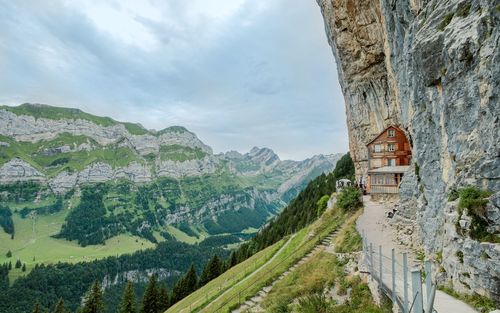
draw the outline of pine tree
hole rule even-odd
[[[181,279],[177,281],[173,289],[171,301],[171,305],[179,301],[188,295],[192,292],[196,290],[198,282],[198,277],[197,279],[196,271],[194,265],[192,265],[188,271]]]
[[[22,266],[22,272],[25,272],[26,270],[26,266],[25,262]]]
[[[12,263],[13,262],[9,261],[8,268],[8,270],[12,270]]]
[[[238,262],[237,256],[235,252],[236,251],[232,251],[229,259],[229,267],[233,267],[234,266],[239,263]]]
[[[56,305],[54,309],[54,313],[65,313],[68,311],[65,308],[64,304],[64,300],[61,298],[60,298]]]
[[[158,313],[159,311],[159,299],[157,283],[156,275],[152,275],[150,278],[149,282],[143,297],[142,306],[140,312],[141,313]]]
[[[101,287],[100,283],[97,281],[95,281],[88,292],[85,298],[85,302],[84,306],[82,310],[82,313],[100,313],[104,312],[103,293],[102,295]]]
[[[170,299],[167,288],[166,287],[164,284],[161,284],[159,288],[158,295],[159,293],[159,306],[160,312],[163,312],[167,310],[170,306]]]
[[[8,250],[7,254],[6,252],[6,257],[8,258],[12,257],[12,253],[11,250]]]
[[[35,313],[41,313],[41,309],[39,304],[37,301],[35,304],[32,312]]]
[[[16,263],[15,264],[15,268],[21,268],[22,264],[23,263],[19,260],[21,259],[17,259]]]
[[[136,298],[132,282],[129,281],[126,286],[124,290],[123,296],[118,313],[137,313]]]
[[[185,296],[189,295],[191,293],[197,289],[198,281],[198,280],[195,268],[193,263],[185,276],[185,288],[186,292]]]
[[[223,269],[222,263],[218,256],[214,255],[206,265],[201,276],[200,281],[200,286],[202,286],[220,275]]]

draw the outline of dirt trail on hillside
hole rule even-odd
[[[224,296],[229,292],[233,290],[236,286],[238,286],[254,276],[260,272],[263,268],[274,260],[278,256],[279,256],[282,251],[287,247],[296,234],[293,234],[287,241],[269,260],[254,271],[243,279],[238,282],[230,288],[224,292],[211,302],[212,303],[216,302]],[[203,312],[203,309],[200,311]]]
[[[334,230],[329,234],[319,243],[315,246],[313,250],[297,262],[286,271],[277,278],[269,285],[263,288],[254,296],[250,299],[244,302],[241,306],[236,309],[231,311],[233,313],[256,312],[266,312],[260,305],[275,285],[290,274],[299,266],[307,262],[314,256],[318,253],[323,250],[330,245],[333,238],[337,233],[338,230]]]

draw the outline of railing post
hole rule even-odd
[[[432,285],[431,276],[431,264],[430,260],[426,260],[428,261],[425,261],[425,268],[426,276],[425,280],[426,288],[426,302],[428,305],[430,297],[431,293],[431,283]]]
[[[373,246],[371,242],[370,245],[370,271],[372,279],[374,279],[376,277],[374,272],[373,259]]]
[[[403,293],[404,298],[403,301],[403,313],[409,313],[408,300],[408,267],[407,252],[403,253],[403,282],[404,286]]]
[[[411,272],[412,280],[413,304],[413,308],[412,312],[415,313],[423,313],[423,308],[422,289],[421,272],[417,269],[413,269]]]
[[[383,246],[379,245],[379,287],[381,290],[383,286],[383,282],[382,277],[383,277],[382,272],[382,257],[382,247]]]
[[[395,256],[395,251],[394,247],[391,251],[391,255],[392,267],[391,266],[392,274],[392,299],[393,303],[396,303],[396,271],[395,267],[396,263]]]
[[[433,312],[433,308],[435,297],[436,289],[436,285],[432,285],[431,291],[429,296],[428,297],[426,311],[424,312],[429,312],[429,313]]]

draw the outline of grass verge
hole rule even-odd
[[[494,310],[497,308],[492,300],[488,298],[475,293],[471,295],[460,293],[456,291],[450,286],[439,285],[438,289],[457,299],[461,300],[468,304],[472,306],[480,312],[484,313],[485,312],[489,312]]]

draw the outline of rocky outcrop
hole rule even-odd
[[[195,134],[179,127],[174,130],[167,129],[160,132],[149,132],[143,135],[133,135],[126,128],[124,124],[116,122],[111,125],[105,126],[83,119],[60,119],[38,118],[28,115],[18,115],[0,107],[0,135],[2,135],[13,138],[18,141],[38,142],[44,140],[51,140],[62,134],[70,134],[76,136],[82,135],[90,138],[96,141],[99,145],[106,146],[125,140],[137,151],[142,155],[146,155],[149,153],[158,153],[160,145],[171,145],[176,144],[191,147],[196,147],[207,153],[212,154],[212,149],[199,140]]]
[[[49,180],[49,185],[53,192],[58,195],[67,193],[68,192],[75,187],[78,181],[78,173],[69,173],[68,171],[64,171],[60,173],[55,177]]]
[[[318,0],[324,17],[327,35],[337,62],[340,81],[345,98],[351,153],[355,162],[357,175],[367,175],[367,153],[366,144],[387,126],[396,124],[406,133],[412,145],[413,162],[420,167],[417,175],[405,177],[401,190],[402,202],[399,207],[403,216],[413,216],[416,236],[429,256],[442,250],[445,256],[464,254],[463,263],[450,256],[443,265],[449,279],[464,291],[477,292],[500,301],[500,266],[498,256],[498,245],[478,242],[456,233],[454,228],[459,219],[457,205],[446,201],[451,189],[470,184],[493,191],[498,198],[500,187],[499,118],[500,50],[498,46],[500,38],[499,24],[500,12],[494,1],[476,0],[469,1],[403,0]],[[490,218],[492,229],[499,227],[498,220]],[[481,255],[490,256],[474,262]]]
[[[214,155],[212,149],[197,138],[195,134],[180,126],[173,126],[160,131],[146,130],[137,125],[122,123],[106,118],[91,115],[76,109],[58,108],[45,105],[31,104],[24,104],[18,107],[0,107],[0,135],[8,137],[14,147],[8,142],[0,142],[0,148],[10,149],[8,155],[19,155],[31,160],[28,162],[15,158],[0,167],[0,184],[21,181],[36,181],[47,182],[53,192],[57,194],[64,194],[77,186],[121,179],[126,179],[136,183],[146,183],[161,177],[181,178],[213,174],[227,166],[231,174],[245,178],[263,175],[273,183],[264,187],[277,190],[279,196],[288,193],[287,197],[293,197],[307,182],[323,172],[332,171],[340,155],[318,156],[302,161],[282,161],[271,149],[255,147],[245,154],[233,151],[223,154]],[[36,170],[30,163],[39,165]],[[123,157],[126,161],[116,159]],[[132,133],[129,127],[134,127]]]
[[[157,164],[156,172],[159,177],[165,176],[169,177],[180,178],[186,176],[196,176],[206,174],[214,173],[218,167],[218,161],[215,157],[211,156],[207,156],[202,159],[198,159],[188,160],[181,162],[170,160],[159,161]]]
[[[28,163],[18,158],[14,158],[6,163],[0,167],[0,184],[7,184],[16,182],[21,181],[45,181],[45,176],[32,166]]]

